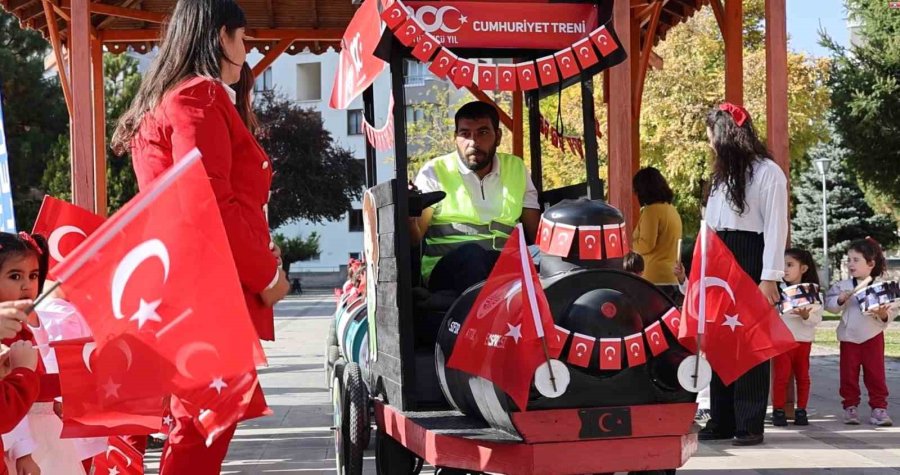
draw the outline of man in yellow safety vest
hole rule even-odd
[[[460,293],[470,286],[487,278],[506,240],[517,223],[521,221],[528,241],[533,242],[540,219],[540,211],[536,189],[522,159],[513,155],[496,152],[502,138],[497,109],[488,103],[476,101],[463,105],[455,115],[456,151],[430,160],[422,167],[413,184],[422,192],[443,191],[447,194],[442,201],[423,211],[421,216],[410,218],[410,232],[413,243],[426,242],[422,259],[422,275],[431,291],[453,289]]]

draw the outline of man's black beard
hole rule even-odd
[[[485,169],[493,163],[496,152],[496,148],[493,148],[488,154],[487,152],[488,159],[483,162],[479,162],[475,161],[473,162],[468,160],[468,157],[464,160],[467,167],[470,171],[474,171],[476,172]]]

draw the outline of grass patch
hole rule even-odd
[[[892,328],[885,331],[885,355],[889,357],[900,358],[900,329],[894,329]],[[831,328],[816,328],[816,337],[815,344],[833,348],[839,348],[835,329]]]

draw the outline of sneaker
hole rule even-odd
[[[796,409],[795,411],[794,424],[800,426],[805,426],[809,425],[807,413],[806,409]]]
[[[883,427],[892,426],[892,420],[887,413],[886,409],[882,408],[873,409],[870,419],[870,424]]]
[[[856,406],[852,406],[844,409],[843,423],[850,425],[860,425],[860,420]]]
[[[788,425],[785,412],[782,408],[773,410],[772,421],[773,425],[781,427]]]
[[[695,420],[699,421],[700,422],[704,422],[708,421],[711,417],[711,413],[710,409],[698,409],[695,416]]]

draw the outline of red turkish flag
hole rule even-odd
[[[659,321],[657,321],[645,328],[644,332],[647,338],[648,345],[653,355],[657,356],[668,349],[668,344]]]
[[[572,49],[575,53],[575,55],[582,69],[586,69],[596,64],[599,60],[599,59],[590,41],[590,38],[585,38],[572,45]]]
[[[390,30],[395,30],[409,18],[409,16],[402,3],[398,1],[395,1],[387,8],[382,12],[381,17],[385,22]]]
[[[537,233],[539,249],[544,253],[548,253],[552,242],[552,236],[554,223],[542,217],[540,221],[539,228]]]
[[[148,351],[155,366],[135,357],[129,374],[141,375],[144,370],[172,370],[171,378],[154,388],[156,395],[167,395],[176,389],[187,390],[207,386],[216,378],[227,378],[249,372],[265,360],[248,313],[218,206],[207,175],[200,160],[200,153],[195,149],[159,177],[108,220],[53,271],[67,296],[86,318],[101,354],[114,339],[122,338],[137,351]]]
[[[678,337],[680,333],[680,327],[682,319],[681,313],[676,307],[672,307],[667,311],[661,319],[672,334],[673,336]]]
[[[537,76],[534,63],[529,61],[530,62],[521,63],[516,65],[516,69],[519,82],[519,86],[521,90],[531,90],[539,87]]]
[[[182,407],[179,413],[190,414],[193,422],[209,446],[223,432],[240,421],[272,414],[261,392],[257,399],[253,399],[259,385],[256,371],[234,377],[214,379],[208,387],[177,393],[178,398],[173,403]]]
[[[367,88],[372,84],[387,64],[375,55],[375,50],[382,36],[381,22],[379,18],[378,2],[367,1],[355,12],[342,37],[337,69],[335,73],[329,105],[333,109],[345,109]]]
[[[441,48],[433,59],[429,69],[436,76],[441,79],[446,79],[449,72],[457,60],[457,56],[445,48]]]
[[[567,361],[574,365],[586,368],[589,366],[591,357],[596,340],[593,337],[574,332],[574,336],[569,351]]]
[[[646,363],[646,353],[644,347],[643,337],[642,333],[635,333],[624,338],[624,342],[625,346],[627,359],[629,367],[637,366]]]
[[[552,255],[563,257],[567,257],[573,243],[575,236],[576,227],[571,225],[555,223],[550,247],[548,253]]]
[[[454,66],[456,70],[451,80],[454,85],[458,87],[465,87],[472,86],[473,84],[476,67],[475,63],[464,59],[459,59]]]
[[[606,259],[623,257],[626,252],[626,246],[622,232],[624,224],[603,225],[603,232],[606,251]]]
[[[589,259],[598,260],[602,259],[602,226],[578,226],[579,240],[579,255],[581,259]]]
[[[428,63],[440,47],[440,43],[429,33],[426,33],[420,37],[415,47],[412,52],[412,55],[417,58],[421,63]]]
[[[554,54],[554,57],[559,68],[560,73],[565,80],[577,74],[581,71],[576,61],[574,53],[571,48],[566,48]]]
[[[413,46],[424,33],[424,31],[417,21],[413,18],[408,18],[405,22],[398,27],[394,32],[395,37],[404,45],[408,47]]]
[[[83,338],[54,342],[50,345],[55,351],[59,369],[61,394],[65,405],[62,436],[66,438],[75,437],[95,437],[99,436],[151,434],[160,431],[165,403],[164,396],[145,396],[158,391],[154,386],[163,385],[173,375],[157,366],[158,360],[152,353],[131,339],[118,337],[100,352],[91,338]],[[131,369],[141,367],[140,373]]]
[[[589,36],[592,41],[599,51],[602,56],[606,57],[618,49],[618,46],[610,31],[604,26],[601,27],[593,31]]]
[[[461,337],[457,339],[448,366],[489,380],[508,394],[521,410],[525,410],[534,373],[538,367],[546,362],[543,344],[547,345],[548,354],[558,354],[560,349],[554,336],[556,331],[548,303],[534,267],[526,248],[521,223],[513,231],[504,247],[498,260],[481,290],[460,331]]]
[[[740,266],[731,252],[713,230],[703,225],[701,231],[706,233],[707,244],[704,276],[703,271],[702,235],[698,237],[695,247],[688,287],[684,305],[684,320],[680,328],[679,339],[693,339],[699,333],[705,333],[701,340],[702,348],[712,368],[727,386],[753,367],[795,347],[796,343],[792,334],[778,314],[763,295],[754,281]],[[700,322],[701,294],[705,290],[705,322]]]
[[[112,436],[107,439],[109,445],[105,453],[97,455],[93,458],[94,475],[143,475],[143,455],[120,436]]]
[[[621,370],[622,368],[621,350],[622,340],[618,338],[599,338],[600,346],[600,370]]]
[[[540,58],[536,60],[537,69],[539,74],[541,84],[545,86],[559,82],[559,75],[554,57],[552,55]]]
[[[46,237],[49,249],[49,268],[53,268],[81,243],[104,222],[104,218],[65,201],[57,199],[46,194],[32,230],[32,234],[40,234]]]
[[[499,90],[504,91],[517,91],[518,89],[516,77],[517,77],[517,73],[515,65],[497,65],[498,71],[497,73]]]
[[[558,358],[566,341],[571,333],[569,330],[558,325],[554,325],[555,329],[554,338],[553,336],[554,345],[550,345],[555,351],[550,354],[551,358]]]
[[[484,91],[492,91],[496,89],[498,85],[497,80],[497,66],[479,63],[478,66],[478,88]]]

